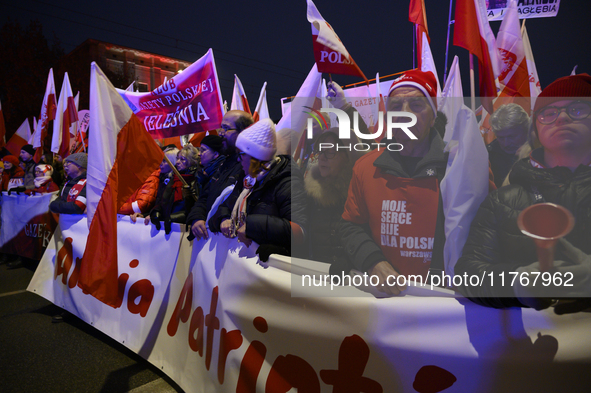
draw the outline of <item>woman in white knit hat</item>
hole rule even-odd
[[[276,155],[277,145],[274,123],[267,118],[254,124],[239,134],[235,146],[240,150],[239,157],[245,174],[237,183],[232,193],[220,207],[209,223],[212,232],[220,232],[227,237],[236,237],[248,246],[254,241],[261,246],[257,251],[264,262],[270,253],[287,253],[291,250],[292,232],[295,242],[303,243],[303,233],[302,228],[305,223],[305,201],[302,175],[288,155]]]

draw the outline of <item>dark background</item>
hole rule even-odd
[[[192,62],[201,57],[209,47],[213,48],[224,101],[231,102],[234,73],[239,76],[245,88],[251,108],[255,107],[263,82],[268,81],[267,98],[271,116],[275,121],[281,117],[280,98],[295,95],[314,62],[310,24],[306,17],[307,4],[305,0],[213,1],[140,1],[136,0],[98,1],[0,0],[0,25],[18,22],[24,30],[32,20],[38,20],[50,47],[58,43],[66,54],[89,38],[172,57]],[[413,68],[413,26],[408,20],[409,0],[351,2],[316,0],[315,4],[324,18],[331,24],[354,59],[370,80],[378,72],[382,76]],[[591,72],[591,8],[586,1],[562,0],[557,18],[528,19],[526,23],[542,88],[558,77],[568,75],[577,64],[579,72]],[[444,75],[449,2],[444,0],[425,0],[431,45],[441,83]],[[5,105],[8,95],[15,94],[14,88],[1,87],[28,61],[24,59],[0,75],[0,93],[9,135],[15,130],[8,126],[19,125],[25,118],[10,118],[10,108]],[[468,52],[453,46],[453,26],[447,64],[451,65],[454,55],[459,55],[465,95],[469,95]],[[45,67],[38,75],[31,75],[41,87],[37,95],[29,97],[32,112],[28,116],[38,115],[49,67]],[[360,81],[353,77],[335,76],[334,80],[342,85]],[[56,91],[59,95],[63,73],[55,72]],[[492,22],[491,26],[496,34],[501,22]],[[74,93],[80,88],[73,84]]]

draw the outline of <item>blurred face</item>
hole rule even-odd
[[[232,111],[228,111],[224,116],[222,120],[221,127],[219,134],[224,139],[223,142],[224,149],[229,150],[234,150],[237,137],[239,133],[236,129],[236,122],[240,115],[240,114]]]
[[[561,100],[537,112],[536,117],[536,126],[540,142],[545,150],[556,151],[562,151],[566,149],[576,151],[586,150],[591,152],[591,115],[578,120],[572,119],[566,112],[568,106],[575,102],[575,100]],[[554,121],[550,124],[543,124],[540,120],[540,113],[549,107],[559,108],[560,111]],[[550,121],[546,120],[551,117],[546,117],[545,123]],[[576,117],[575,112],[571,114]]]
[[[36,167],[34,172],[36,177],[44,177],[44,173],[43,170],[40,169],[42,168]]]
[[[28,162],[32,157],[33,156],[24,150],[21,150],[20,155],[21,160],[24,162]]]
[[[334,147],[327,149],[323,148],[319,153],[318,160],[318,166],[320,174],[323,178],[328,177],[334,177],[338,175],[343,169],[347,161],[347,153],[344,151],[337,152],[336,147],[337,141],[332,137],[326,139],[323,143],[332,143]]]
[[[177,153],[177,159],[175,164],[176,168],[180,171],[182,171],[188,168],[189,168],[190,164],[189,160],[185,157],[179,153],[178,155]]]
[[[501,130],[496,133],[496,137],[502,150],[507,153],[511,154],[515,154],[518,149],[526,142],[527,138],[527,131],[521,127],[512,127]]]
[[[77,177],[83,173],[83,171],[79,166],[74,163],[70,161],[64,161],[64,171],[69,178],[72,179]]]
[[[160,165],[161,174],[162,173],[169,173],[172,169],[168,163],[169,162],[165,160],[164,159]]]
[[[247,176],[249,174],[250,164],[252,156],[249,155],[243,152],[239,152],[239,158],[238,158],[241,163],[244,172]]]
[[[211,149],[207,146],[202,144],[200,148],[201,158],[201,164],[204,166],[208,165],[211,161],[215,160],[219,155],[220,154],[216,152]]]
[[[11,163],[7,161],[2,162],[4,163],[4,169],[6,170],[8,170],[12,169],[13,166],[12,163]]]
[[[393,135],[397,142],[404,146],[404,150],[408,149],[412,151],[414,147],[428,142],[428,137],[435,120],[435,116],[427,98],[418,88],[407,86],[402,86],[392,91],[388,99],[387,106],[387,111],[411,112],[415,114],[417,118],[417,123],[408,129],[419,139],[413,140],[400,128],[393,129]],[[410,118],[406,117],[393,118],[393,122],[406,123],[410,122]]]

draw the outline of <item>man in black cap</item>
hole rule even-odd
[[[19,157],[22,164],[21,164],[25,173],[24,182],[24,189],[35,189],[34,179],[35,181],[35,167],[36,165],[33,159],[34,153],[35,155],[35,150],[32,145],[28,144],[22,147]]]
[[[83,214],[86,209],[86,184],[87,154],[83,153],[76,153],[70,155],[64,159],[64,170],[69,180],[65,185],[60,192],[59,197],[50,204],[50,210],[55,213],[66,214]]]

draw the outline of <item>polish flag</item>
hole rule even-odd
[[[78,114],[75,101],[69,79],[68,73],[66,71],[64,78],[57,106],[57,115],[53,123],[53,130],[51,150],[52,152],[57,154],[64,158],[69,155],[70,149],[70,134],[73,123],[74,125],[78,120]]]
[[[27,117],[21,125],[9,140],[4,147],[13,155],[19,157],[20,152],[23,146],[27,145],[31,135],[31,131],[29,122]]]
[[[315,59],[319,72],[356,76],[361,77],[367,82],[367,79],[363,73],[350,55],[333,29],[325,20],[321,15],[312,0],[307,0],[307,19],[311,24],[313,39],[313,48]]]
[[[33,127],[31,135],[29,136],[28,143],[29,144],[33,145],[34,140],[34,136],[38,126],[38,122],[35,116],[33,118]]]
[[[451,141],[457,115],[464,106],[464,98],[458,56],[455,56],[448,76],[444,87],[442,91],[442,99],[439,101],[438,110],[444,113],[448,120],[446,125],[445,132],[443,139],[446,144]]]
[[[6,133],[5,122],[2,110],[1,101],[0,103],[0,149],[4,147],[6,144]]]
[[[428,45],[430,42],[430,38],[429,38],[424,0],[410,0],[409,11],[409,21],[415,24],[415,36],[417,39],[417,53],[421,54],[424,48],[424,43],[426,39]],[[419,56],[418,68],[424,71],[422,68],[423,56]],[[437,74],[434,72],[435,76]]]
[[[118,293],[117,212],[125,202],[160,164],[163,158],[163,153],[139,120],[94,61],[91,65],[90,100],[90,128],[88,152],[87,191],[87,213],[89,229],[88,243],[81,261],[78,286],[104,303],[115,308],[119,307],[121,302]]]
[[[49,122],[55,119],[57,107],[55,96],[55,87],[53,73],[53,69],[50,69],[45,93],[40,114],[39,123],[35,134],[33,146],[36,150],[34,157],[34,160],[37,164],[40,160],[43,152],[46,137],[47,137],[49,129]]]
[[[524,53],[527,63],[528,74],[529,79],[530,93],[531,98],[536,98],[541,92],[541,86],[536,67],[534,58],[525,24],[523,24],[521,28],[521,32],[523,45],[524,49]],[[532,106],[532,110],[536,100],[532,100],[531,104]]]
[[[253,115],[254,121],[256,122],[260,120],[270,118],[267,102],[266,95],[266,90],[267,82],[265,82],[261,90],[258,102]]]
[[[433,73],[436,79],[437,83],[437,98],[441,97],[442,93],[441,86],[438,77],[437,71],[435,65],[434,59],[430,47],[428,37],[425,33],[423,33],[422,40],[421,58],[420,67],[421,71],[425,72],[429,71]]]
[[[527,65],[521,32],[520,31],[519,19],[517,9],[517,4],[515,0],[510,0],[505,16],[501,24],[497,37],[497,45],[503,64],[501,71],[498,77],[501,88],[500,96],[521,97],[530,97],[529,80]]]
[[[246,96],[245,91],[240,80],[236,74],[235,77],[234,86],[231,105],[230,110],[241,110],[250,114],[251,112]]]
[[[482,106],[490,113],[492,113],[493,107],[492,99],[497,96],[497,91],[495,80],[498,75],[500,70],[498,56],[495,39],[486,16],[486,9],[485,0],[457,0],[455,12],[455,22],[453,43],[457,46],[463,47],[478,58],[479,68],[479,96],[482,97]]]

